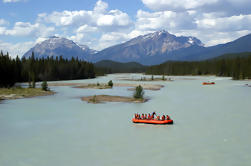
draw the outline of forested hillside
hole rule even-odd
[[[250,52],[248,57],[247,53],[242,53],[238,54],[230,54],[230,56],[224,55],[223,58],[217,58],[209,60],[204,61],[186,62],[176,62],[174,61],[170,62],[170,61],[162,64],[149,67],[146,72],[148,74],[154,74],[163,75],[161,74],[170,75],[206,75],[210,74],[220,76],[226,76],[231,77],[236,80],[243,79],[250,79],[251,77],[251,54]]]
[[[17,58],[12,60],[8,54],[4,55],[1,51],[0,56],[0,72],[1,78],[0,83],[0,87],[9,87],[13,86],[17,82],[23,82],[40,81],[47,80],[45,81],[58,80],[67,80],[80,79],[95,78],[95,73],[94,64],[90,63],[73,58],[70,60],[63,59],[62,57],[54,59],[55,58],[39,59],[35,59],[34,54],[28,59],[23,58],[21,59]]]

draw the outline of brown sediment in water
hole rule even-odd
[[[147,101],[147,99],[137,99],[130,97],[118,96],[102,95],[98,95],[94,96],[90,96],[82,97],[82,101],[87,101],[89,103],[98,104],[96,103],[112,102],[119,102],[136,103],[143,103]]]

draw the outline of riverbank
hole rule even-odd
[[[147,99],[136,99],[131,97],[117,96],[101,95],[93,95],[95,96],[91,96],[81,97],[82,101],[87,101],[89,103],[98,104],[96,103],[112,102],[119,102],[136,103],[143,103],[147,101]]]
[[[0,100],[18,99],[23,98],[29,98],[39,96],[43,96],[52,95],[56,93],[52,91],[44,91],[40,88],[24,88],[18,87],[16,88],[0,88]]]

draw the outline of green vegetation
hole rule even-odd
[[[162,75],[162,79],[163,81],[166,80],[165,75]]]
[[[5,56],[2,51],[0,54],[0,72],[1,78],[0,83],[0,87],[11,87],[17,82],[29,82],[29,87],[35,88],[36,81],[49,80],[49,81],[54,80],[67,80],[80,79],[95,78],[95,73],[94,64],[72,58],[71,60],[67,60],[60,57],[53,58],[53,57],[45,59],[35,59],[34,52],[29,59],[22,58],[21,61],[18,56],[16,59],[11,59],[7,52]]]
[[[108,83],[108,86],[113,87],[113,83],[111,79]]]
[[[42,90],[47,91],[49,90],[48,86],[47,81],[43,81],[41,85]]]
[[[40,88],[24,88],[18,87],[14,87],[12,88],[0,88],[0,99],[14,99],[23,98],[39,96],[51,95],[55,93],[51,91],[45,91]]]
[[[96,96],[95,94],[90,101],[93,103],[97,103]]]
[[[159,75],[163,74],[168,75],[211,75],[224,76],[231,77],[235,80],[246,79],[250,79],[251,77],[251,52],[249,56],[245,55],[246,56],[239,57],[237,53],[234,57],[232,54],[231,58],[217,58],[210,60],[205,61],[183,62],[168,62],[158,65],[147,68],[146,74],[154,74]]]
[[[138,86],[137,86],[135,90],[134,95],[133,95],[135,99],[143,99],[144,93],[143,87],[140,85]]]

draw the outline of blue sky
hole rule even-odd
[[[109,46],[123,42],[137,36],[164,29],[176,35],[194,36],[198,38],[207,46],[228,42],[251,32],[251,0],[179,0],[128,0],[124,1],[114,0],[21,0],[0,0],[0,50],[7,51],[14,57],[17,55],[22,56],[26,51],[37,43],[47,39],[50,36],[54,35],[67,38],[72,40],[79,44],[85,44],[95,49],[100,50]]]

